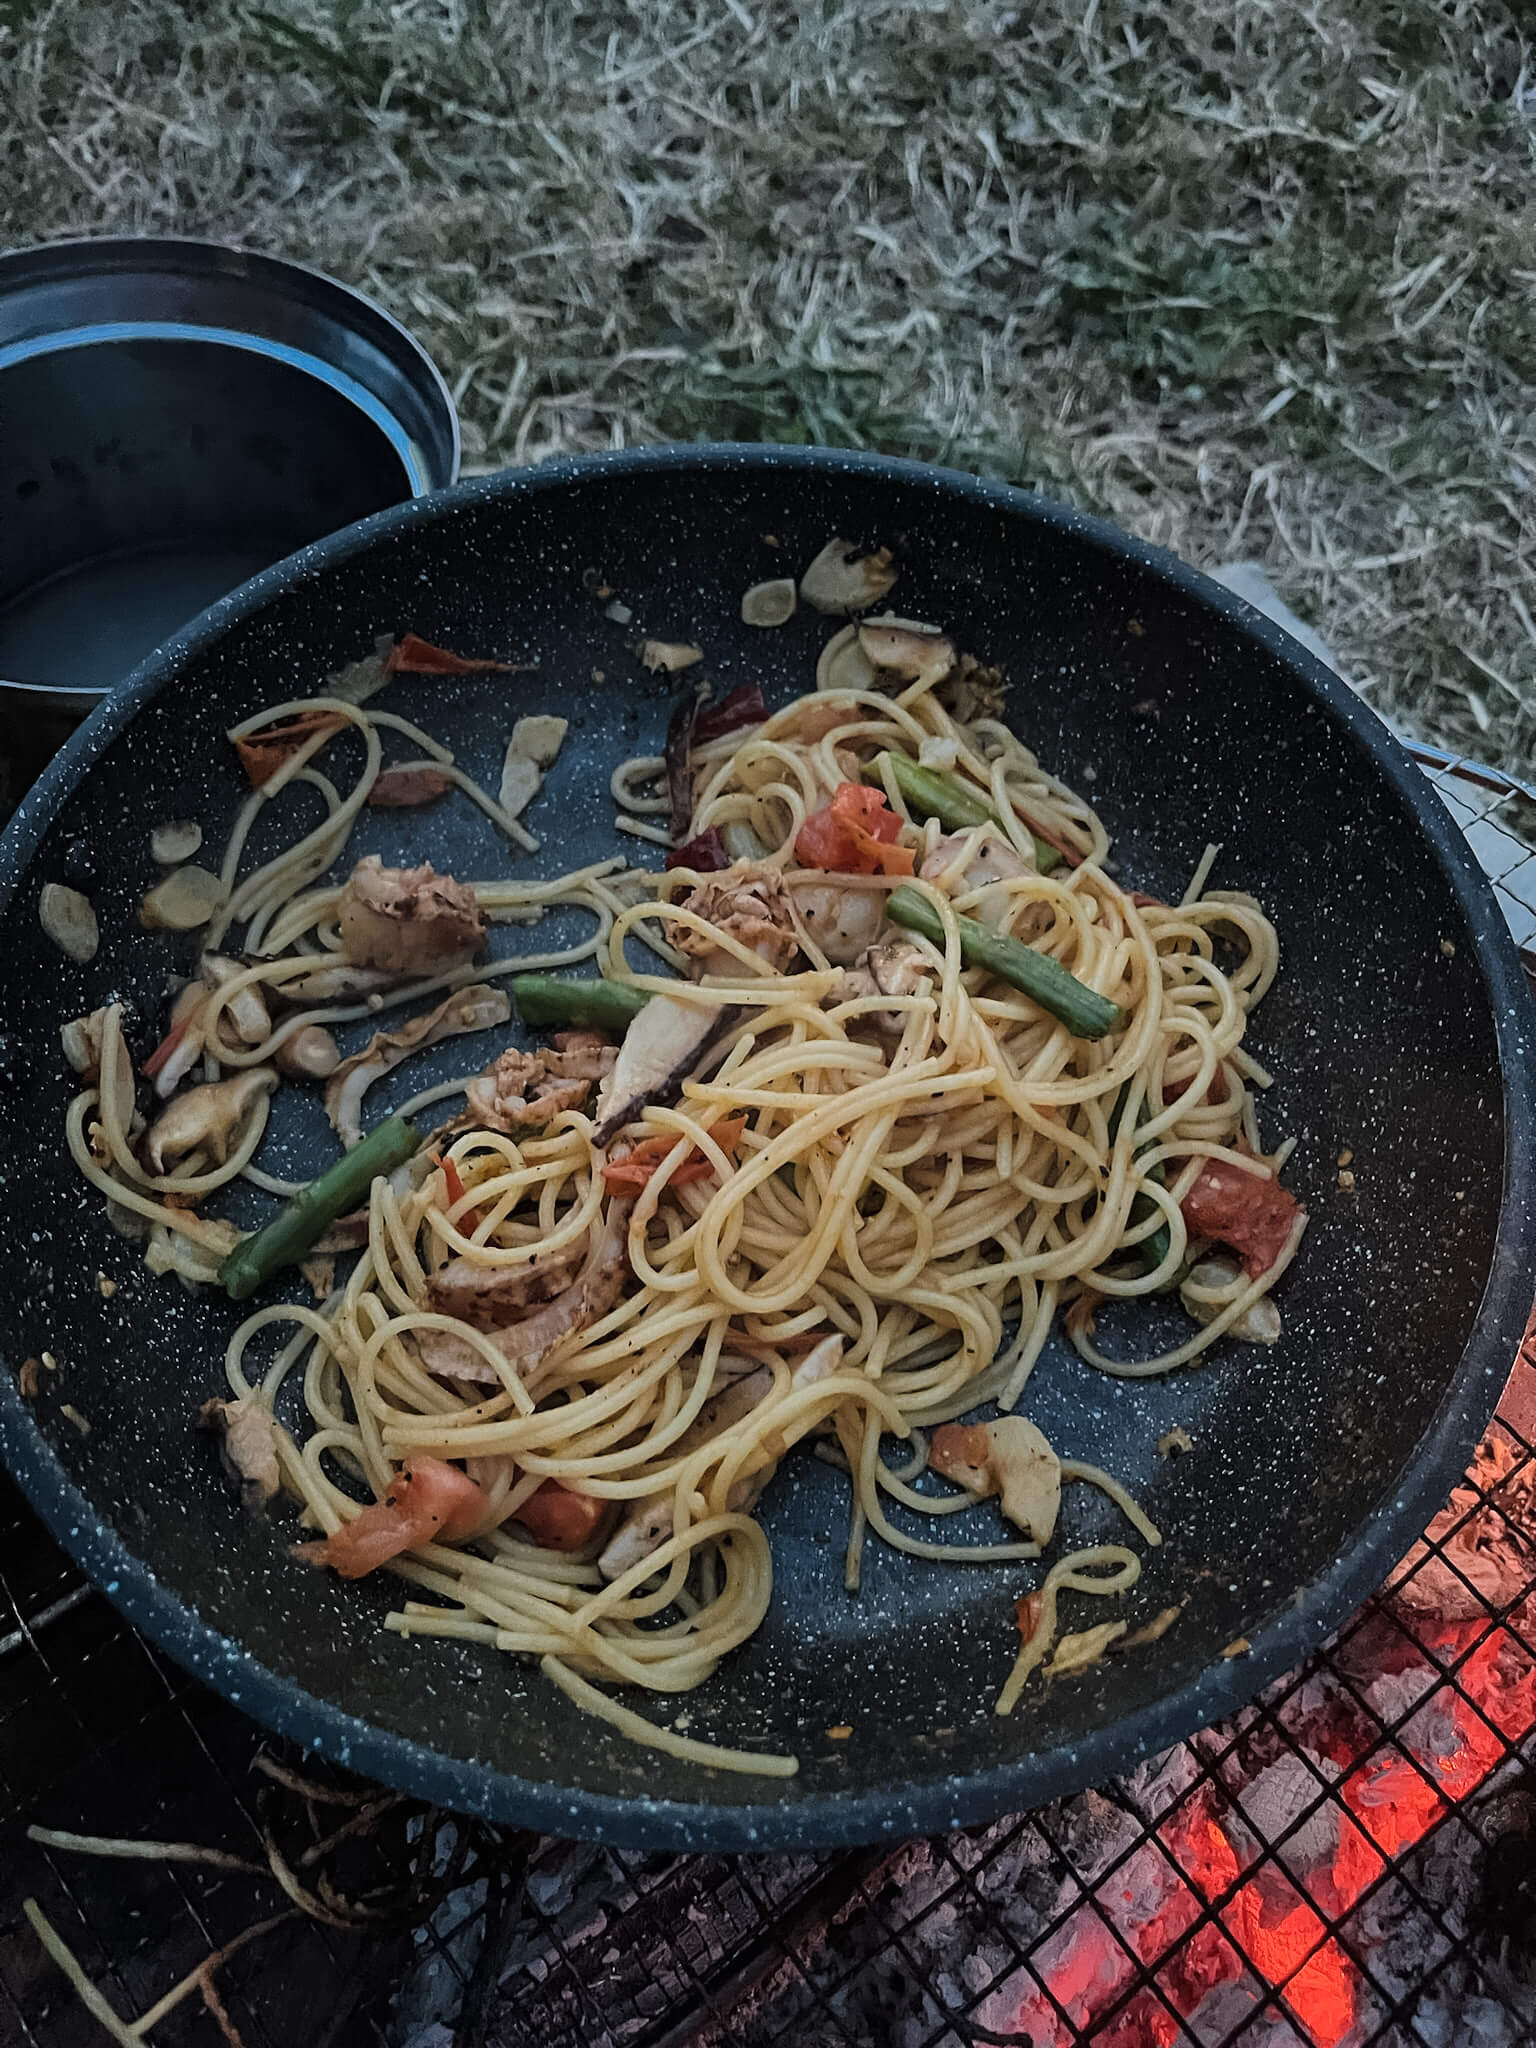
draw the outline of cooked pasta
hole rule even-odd
[[[257,1164],[270,1088],[311,1038],[429,998],[441,1034],[504,1016],[503,980],[595,963],[601,1000],[631,1022],[617,1051],[582,1030],[416,1096],[406,1109],[467,1104],[372,1188],[350,1224],[357,1260],[318,1302],[261,1305],[230,1339],[226,1374],[240,1412],[287,1418],[272,1440],[282,1484],[317,1537],[312,1556],[351,1575],[384,1562],[411,1590],[388,1622],[401,1636],[465,1638],[532,1658],[577,1705],[680,1757],[724,1768],[787,1773],[795,1761],[693,1743],[600,1688],[673,1695],[698,1686],[759,1627],[772,1595],[771,1548],[753,1508],[789,1447],[807,1438],[849,1477],[851,1586],[868,1539],[957,1566],[1006,1560],[1039,1589],[1000,1713],[1050,1651],[1061,1596],[1123,1594],[1142,1569],[1130,1540],[1044,1558],[1063,1481],[1100,1488],[1142,1547],[1160,1535],[1113,1476],[1048,1445],[1023,1421],[1031,1374],[1058,1321],[1084,1360],[1123,1377],[1183,1368],[1227,1335],[1267,1339],[1270,1292],[1295,1255],[1306,1220],[1260,1145],[1255,1094],[1269,1079],[1242,1047],[1249,1015],[1277,972],[1275,930],[1250,897],[1206,889],[1214,848],[1179,905],[1128,892],[1112,871],[1107,831],[1086,803],[1042,767],[986,698],[993,681],[927,627],[841,632],[821,661],[821,687],[770,714],[700,716],[660,755],[614,764],[619,819],[678,848],[659,874],[610,861],[544,880],[433,880],[330,880],[394,739],[413,749],[397,776],[435,770],[524,850],[533,836],[420,728],[337,695],[280,704],[231,734],[281,760],[241,810],[221,864],[225,901],[207,946],[239,945],[140,1070],[162,1080],[197,1040],[185,1078],[245,1091],[233,1127],[203,1126],[172,1089],[173,1133],[141,1132],[120,1009],[96,1012],[87,1078],[66,1123],[73,1157],[160,1268],[211,1284],[248,1239],[201,1206],[236,1175],[289,1194]],[[1195,1319],[1188,1340],[1142,1359],[1099,1349],[1096,1307],[1180,1288]],[[573,910],[591,919],[577,944],[473,961],[485,928]],[[259,814],[291,790],[322,803],[322,820],[250,872],[244,849]],[[458,951],[378,966],[386,929],[468,933]],[[996,1494],[1011,1525],[1004,1540],[946,1539],[950,1516]],[[326,1081],[334,1117],[354,1116],[370,1077],[352,1060]],[[361,744],[351,790],[312,763]],[[1007,1423],[957,1423],[990,1403]]]

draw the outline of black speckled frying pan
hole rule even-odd
[[[624,454],[474,482],[379,515],[279,565],[203,615],[92,717],[23,806],[0,846],[0,1028],[7,1042],[0,1205],[7,1282],[0,1323],[0,1448],[60,1541],[143,1629],[250,1713],[358,1769],[460,1808],[613,1843],[689,1849],[835,1845],[974,1822],[1099,1780],[1235,1705],[1303,1654],[1388,1572],[1448,1493],[1497,1397],[1532,1300],[1532,1062],[1530,1003],[1495,900],[1438,800],[1374,717],[1281,631],[1165,554],[1016,492],[896,461],[786,449],[678,448]],[[492,784],[514,715],[558,709],[573,732],[528,822],[544,841],[536,860],[515,854],[458,798],[420,814],[367,813],[359,846],[469,874],[554,872],[618,849],[607,779],[620,757],[661,744],[668,696],[629,651],[639,631],[699,641],[719,688],[758,679],[775,702],[806,688],[830,622],[803,612],[778,632],[740,624],[741,591],[804,564],[832,533],[895,547],[904,566],[892,602],[1007,670],[1017,730],[1106,816],[1124,878],[1154,893],[1178,892],[1209,839],[1223,845],[1216,882],[1258,894],[1280,928],[1284,969],[1248,1041],[1278,1079],[1262,1110],[1265,1136],[1300,1138],[1289,1174],[1314,1220],[1281,1298],[1286,1334],[1273,1352],[1227,1345],[1196,1369],[1145,1385],[1104,1380],[1053,1341],[1031,1386],[1027,1408],[1058,1447],[1119,1474],[1168,1536],[1123,1609],[1134,1623],[1185,1600],[1183,1619],[1157,1642],[1026,1697],[1009,1721],[991,1710],[1017,1644],[1012,1608],[1028,1568],[926,1566],[870,1546],[861,1597],[842,1591],[842,1482],[805,1455],[792,1457],[765,1500],[777,1582],[767,1624],[699,1693],[650,1705],[702,1737],[801,1753],[801,1775],[779,1783],[686,1767],[622,1741],[508,1657],[383,1632],[389,1584],[343,1585],[290,1559],[288,1525],[244,1518],[192,1416],[222,1384],[224,1340],[244,1311],[149,1276],[77,1180],[64,1149],[60,1022],[116,995],[133,1005],[148,1044],[178,945],[137,928],[153,823],[191,813],[218,845],[243,792],[223,728],[407,628],[469,654],[539,658],[539,675],[409,682],[396,697]],[[91,868],[103,944],[89,967],[67,964],[39,932],[39,889]],[[316,1110],[285,1090],[276,1169],[302,1175],[329,1154]],[[1141,1308],[1100,1323],[1125,1349],[1157,1347],[1178,1312]],[[1090,1488],[1069,1490],[1063,1540],[1091,1540],[1114,1516]],[[60,1362],[35,1404],[20,1398],[14,1369],[45,1349]],[[395,1100],[468,1064],[462,1045],[398,1081]],[[582,581],[598,568],[635,619],[617,625]],[[1193,1439],[1182,1458],[1158,1459],[1156,1440],[1177,1424]],[[1353,1151],[1354,1192],[1336,1185],[1342,1149]],[[499,945],[526,951],[534,936],[502,926]]]

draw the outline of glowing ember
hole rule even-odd
[[[1068,2048],[1073,2028],[1093,2031],[1094,2048],[1157,2048],[1190,2038],[1172,2015],[1179,2013],[1197,2039],[1220,2040],[1278,1991],[1290,2022],[1275,2017],[1265,2041],[1345,2048],[1357,2023],[1373,2018],[1363,1978],[1328,1929],[1346,1918],[1392,1862],[1416,1846],[1455,1803],[1466,1800],[1536,1724],[1536,1471],[1497,1437],[1481,1446],[1470,1477],[1428,1532],[1445,1556],[1418,1544],[1350,1634],[1280,1699],[1272,1714],[1248,1708],[1225,1733],[1238,1735],[1216,1770],[1172,1810],[1155,1839],[1143,1843],[1078,1905],[1032,1959],[1050,1994],[993,1999],[982,2023],[1043,2048]],[[1137,1975],[1134,1958],[1154,1974],[1166,2004],[1145,1989],[1121,2006]]]

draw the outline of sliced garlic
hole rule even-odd
[[[900,574],[889,549],[881,548],[862,555],[855,544],[836,537],[824,546],[801,576],[798,594],[813,608],[829,614],[846,614],[865,609],[885,597]]]
[[[198,866],[184,866],[174,870],[144,896],[140,909],[140,922],[147,929],[192,930],[208,923],[225,902],[225,890],[219,877]]]
[[[191,860],[201,847],[203,837],[202,828],[195,820],[171,820],[156,826],[149,837],[152,856],[159,865],[170,867]]]
[[[56,946],[72,960],[84,964],[93,958],[99,947],[99,928],[95,913],[88,899],[79,892],[59,883],[48,883],[42,888],[39,905],[40,922],[44,932]]]
[[[823,649],[817,663],[816,683],[818,691],[866,690],[875,688],[877,672],[860,645],[857,626],[849,625],[836,633]]]
[[[774,628],[786,623],[797,608],[797,589],[792,578],[779,578],[756,584],[745,592],[741,601],[741,617],[744,624],[761,628]]]
[[[678,673],[703,661],[703,651],[699,647],[684,643],[673,643],[647,638],[640,645],[640,658],[644,666],[652,672]]]
[[[1249,1283],[1239,1267],[1226,1259],[1212,1258],[1199,1261],[1191,1270],[1180,1289],[1180,1300],[1187,1311],[1202,1328],[1212,1322]],[[1228,1329],[1227,1334],[1246,1342],[1273,1346],[1283,1333],[1279,1310],[1269,1295],[1259,1296]]]

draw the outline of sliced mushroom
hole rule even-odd
[[[1179,1291],[1182,1305],[1202,1328],[1212,1322],[1250,1282],[1237,1263],[1217,1257],[1200,1260],[1189,1272]],[[1270,1295],[1260,1295],[1224,1333],[1242,1341],[1269,1346],[1278,1342],[1282,1333],[1281,1314]]]
[[[252,983],[240,990],[224,1006],[220,1017],[227,1019],[237,1037],[246,1045],[259,1045],[271,1034],[271,1020],[259,985]],[[205,954],[201,962],[201,977],[204,987],[211,992],[219,991],[246,972],[245,964],[239,960],[217,954]]]
[[[388,868],[374,855],[357,863],[339,897],[338,910],[343,955],[353,965],[382,969],[396,975],[435,975],[467,962],[484,942],[485,923],[472,889],[449,876],[436,874],[429,863],[414,869]]]
[[[983,718],[1001,718],[1005,711],[1006,684],[999,668],[982,664],[970,655],[962,654],[953,673],[946,678],[939,695],[958,723],[968,726]]]
[[[289,1078],[312,1080],[325,1080],[334,1073],[340,1063],[340,1051],[330,1031],[320,1026],[307,1026],[280,1042],[273,1056],[280,1071]]]
[[[778,871],[770,867],[741,865],[698,885],[684,900],[681,906],[760,957],[774,974],[783,971],[797,950],[798,940],[784,883]],[[692,927],[677,923],[668,927],[669,940],[692,960],[694,975],[716,974],[739,977],[743,966],[735,955]]]
[[[370,1241],[371,1214],[369,1208],[361,1208],[339,1217],[316,1243],[314,1250],[317,1255],[335,1255],[359,1250]]]
[[[428,1281],[428,1306],[440,1313],[455,1316],[479,1330],[492,1330],[505,1327],[530,1308],[548,1301],[568,1288],[587,1257],[588,1246],[584,1238],[572,1244],[536,1254],[527,1264],[489,1266],[463,1256],[450,1258]]]
[[[298,1269],[310,1288],[313,1299],[318,1303],[324,1303],[335,1289],[335,1261],[330,1255],[312,1255],[298,1262]]]
[[[93,1085],[99,1077],[103,1038],[103,1029],[108,1013],[108,1006],[103,1006],[85,1016],[72,1020],[61,1027],[60,1038],[63,1051],[72,1070]]]
[[[744,624],[761,628],[773,628],[783,625],[792,617],[797,607],[797,592],[794,580],[789,577],[759,582],[745,592],[741,601],[740,614]]]
[[[202,1085],[173,1100],[151,1127],[144,1145],[144,1156],[150,1171],[158,1176],[170,1172],[174,1161],[195,1151],[204,1151],[214,1165],[227,1160],[252,1111],[266,1099],[279,1080],[275,1068],[261,1065],[220,1082]]]
[[[556,758],[568,728],[568,720],[550,715],[542,714],[521,718],[516,722],[506,750],[498,799],[502,809],[514,816],[519,815],[540,789],[546,771]]]
[[[935,972],[931,961],[906,939],[894,938],[883,945],[870,946],[841,978],[823,1001],[828,1008],[878,995],[894,998],[914,994]],[[899,1009],[863,1011],[854,1022],[864,1024],[885,1036],[898,1038],[907,1023],[907,1013]]]
[[[595,1086],[613,1071],[618,1051],[590,1032],[557,1033],[555,1046],[531,1051],[509,1048],[467,1086],[465,1125],[522,1135],[544,1128],[555,1115],[569,1108],[586,1109]]]
[[[924,621],[884,614],[848,625],[832,637],[818,659],[816,678],[818,691],[869,690],[888,687],[892,677],[913,681],[921,677],[933,684],[943,681],[954,667],[957,657],[953,646],[940,627]]]
[[[398,972],[341,962],[311,970],[274,986],[272,991],[287,1003],[303,1006],[314,1004],[355,1003],[397,988],[404,977]]]
[[[981,1500],[999,1494],[1003,1513],[1042,1549],[1052,1540],[1059,1511],[1061,1484],[1061,1463],[1040,1429],[1022,1417],[1006,1416],[986,1425],[947,1424],[934,1432],[928,1457],[932,1468]]]
[[[863,555],[855,544],[836,537],[824,546],[800,577],[799,594],[813,609],[830,614],[847,614],[865,609],[883,598],[893,586],[899,573],[890,550],[883,547]]]
[[[573,1284],[525,1318],[491,1334],[491,1342],[511,1371],[531,1387],[557,1346],[605,1313],[617,1302],[632,1271],[627,1254],[627,1234],[630,1200],[611,1199],[603,1227],[590,1232],[585,1265]],[[479,1383],[500,1384],[500,1377],[476,1347],[449,1331],[431,1329],[420,1332],[415,1340],[423,1364],[430,1372]]]
[[[169,820],[155,827],[150,836],[150,846],[153,859],[160,865],[170,867],[192,860],[201,847],[203,837],[202,828],[196,820]]]
[[[598,1558],[598,1568],[604,1580],[615,1580],[656,1551],[671,1535],[674,1524],[675,1492],[668,1489],[635,1502]],[[668,1454],[669,1461],[687,1457],[743,1420],[773,1394],[777,1378],[769,1366],[757,1366],[737,1377],[704,1404],[695,1422]],[[729,1511],[748,1511],[762,1495],[789,1446],[812,1425],[809,1418],[778,1437],[774,1457],[733,1484],[726,1499]],[[788,1390],[795,1393],[834,1374],[841,1363],[845,1340],[836,1333],[817,1344],[791,1371]]]
[[[654,995],[628,1026],[614,1066],[600,1088],[593,1143],[601,1149],[648,1105],[668,1106],[679,1099],[684,1083],[703,1067],[710,1054],[717,1049],[744,1014],[738,1006],[712,1007],[664,995]]]
[[[96,954],[99,944],[99,930],[96,915],[88,899],[78,891],[58,883],[46,883],[42,889],[39,902],[39,918],[44,933],[67,957],[80,964],[88,963]]]
[[[740,1020],[741,1009],[733,1004],[715,1010],[661,994],[652,998],[628,1026],[612,1072],[605,1077],[597,1108],[598,1127],[592,1141],[601,1148],[648,1104],[664,1106],[677,1101],[683,1086]],[[758,954],[775,974],[785,967],[798,945],[784,884],[776,870],[742,865],[697,886],[682,906]],[[694,974],[740,975],[744,970],[737,957],[696,929],[675,924],[668,927],[669,939],[692,960]]]
[[[861,650],[877,670],[932,687],[943,681],[954,665],[957,654],[952,642],[938,629],[897,620],[865,620],[856,629]]]
[[[270,1408],[255,1395],[231,1401],[210,1399],[198,1411],[199,1426],[218,1435],[221,1461],[228,1476],[238,1486],[243,1506],[250,1512],[260,1512],[280,1489],[279,1432]]]
[[[703,650],[687,643],[671,643],[648,638],[642,641],[639,652],[642,663],[651,672],[679,673],[703,661]]]
[[[207,924],[225,902],[225,888],[220,878],[200,866],[190,865],[175,869],[145,895],[140,906],[140,922],[146,929],[193,930]]]
[[[325,1089],[325,1107],[331,1122],[349,1148],[362,1140],[361,1109],[367,1090],[413,1052],[451,1036],[471,1033],[509,1021],[511,1005],[505,991],[474,983],[449,996],[432,1011],[414,1019],[396,1031],[377,1033],[363,1050],[334,1069]]]

